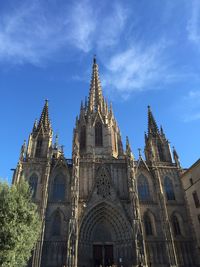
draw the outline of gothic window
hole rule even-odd
[[[36,149],[35,155],[36,157],[40,157],[41,156],[42,146],[42,142],[43,140],[42,139],[38,139]]]
[[[97,179],[97,194],[103,196],[101,197],[105,198],[111,194],[110,191],[110,183],[109,179],[106,174],[105,171],[101,171]]]
[[[150,200],[150,195],[148,182],[146,177],[142,175],[141,174],[138,178],[138,190],[139,198],[141,201],[145,201]]]
[[[195,205],[195,206],[197,209],[200,205],[199,199],[196,191],[193,192],[193,197]]]
[[[61,217],[59,213],[57,212],[55,215],[54,219],[53,217],[52,230],[52,236],[60,236],[61,234]]]
[[[144,217],[144,224],[145,232],[147,236],[152,235],[153,235],[153,232],[151,220],[148,214],[147,213]]]
[[[84,126],[81,127],[80,138],[80,149],[82,149],[80,150],[85,149],[86,145],[86,127]]]
[[[172,182],[169,177],[165,177],[164,182],[164,186],[167,199],[168,200],[175,200],[175,196]]]
[[[177,236],[177,235],[181,235],[181,231],[179,223],[177,216],[174,215],[172,218],[172,222],[174,231],[174,235]]]
[[[34,174],[30,177],[29,181],[29,185],[32,192],[32,197],[35,198],[37,189],[38,178],[36,174]]]
[[[102,124],[99,122],[98,121],[95,125],[95,146],[102,146],[103,144],[103,133]]]
[[[53,185],[53,200],[64,200],[65,196],[65,181],[63,176],[62,175],[58,175],[54,178]]]

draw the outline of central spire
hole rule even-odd
[[[151,110],[150,106],[148,106],[148,135],[153,134],[151,135],[156,136],[159,132],[158,127],[155,120]]]
[[[92,75],[90,87],[89,100],[89,108],[91,112],[94,112],[98,110],[101,110],[103,105],[103,99],[102,90],[99,77],[98,66],[96,62],[96,57],[94,56],[93,62]]]

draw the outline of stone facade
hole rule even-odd
[[[53,145],[52,140],[52,130],[48,112],[48,104],[46,100],[39,122],[35,122],[27,144],[22,145],[20,157],[13,179],[13,183],[18,183],[23,176],[28,180],[33,192],[33,199],[37,204],[43,222],[41,235],[28,266],[37,267],[59,267],[63,266],[72,267],[109,266],[113,264],[126,267],[143,266],[161,267],[168,266],[198,266],[197,255],[194,255],[194,242],[188,217],[180,176],[182,172],[177,153],[173,150],[174,160],[172,160],[169,142],[166,138],[162,128],[158,129],[150,107],[148,107],[148,131],[145,135],[145,161],[140,154],[138,161],[134,158],[127,138],[125,151],[123,147],[119,128],[115,119],[113,111],[103,97],[96,60],[94,58],[89,96],[85,103],[81,103],[80,114],[76,119],[73,137],[73,144],[72,159],[66,159],[58,144],[57,137]]]
[[[192,225],[195,232],[195,234],[197,241],[197,245],[196,250],[197,248],[197,253],[200,253],[200,159],[194,163],[188,170],[183,173],[181,178],[187,201],[191,217]]]

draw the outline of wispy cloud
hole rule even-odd
[[[82,1],[69,3],[63,2],[61,10],[53,12],[50,7],[46,10],[44,6],[38,1],[32,1],[31,5],[26,2],[6,14],[2,14],[0,20],[0,61],[5,60],[16,63],[20,63],[29,62],[33,64],[39,64],[47,58],[52,58],[56,52],[66,49],[73,49],[86,53],[94,49],[101,49],[115,44],[119,41],[120,35],[125,26],[125,22],[127,15],[125,8],[117,2],[113,3],[109,12],[102,15],[101,9],[96,9],[91,1],[84,0]]]
[[[191,15],[189,20],[188,21],[187,29],[188,33],[188,39],[192,42],[198,45],[200,45],[200,1],[198,0],[193,0],[192,3]]]
[[[167,62],[164,62],[163,51],[165,48],[165,43],[161,42],[160,44],[153,45],[145,49],[139,46],[133,46],[125,51],[120,53],[114,54],[110,59],[107,65],[107,71],[104,75],[103,83],[106,87],[117,90],[120,92],[123,92],[124,96],[134,91],[139,91],[146,90],[156,83],[162,80],[163,81],[164,74],[166,74],[167,67]],[[166,79],[170,77],[166,75]]]
[[[192,90],[188,92],[188,94],[183,97],[182,98],[180,107],[182,116],[184,122],[189,122],[193,121],[200,120],[200,90]]]

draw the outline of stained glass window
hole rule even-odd
[[[61,175],[59,175],[55,177],[53,183],[53,200],[64,200],[65,196],[65,181],[63,176]]]
[[[141,201],[145,201],[150,200],[150,196],[149,187],[147,179],[144,175],[140,175],[138,178],[138,190],[139,198]]]
[[[173,188],[173,186],[172,182],[169,177],[165,177],[164,184],[165,191],[167,199],[168,200],[175,200],[175,196]]]

